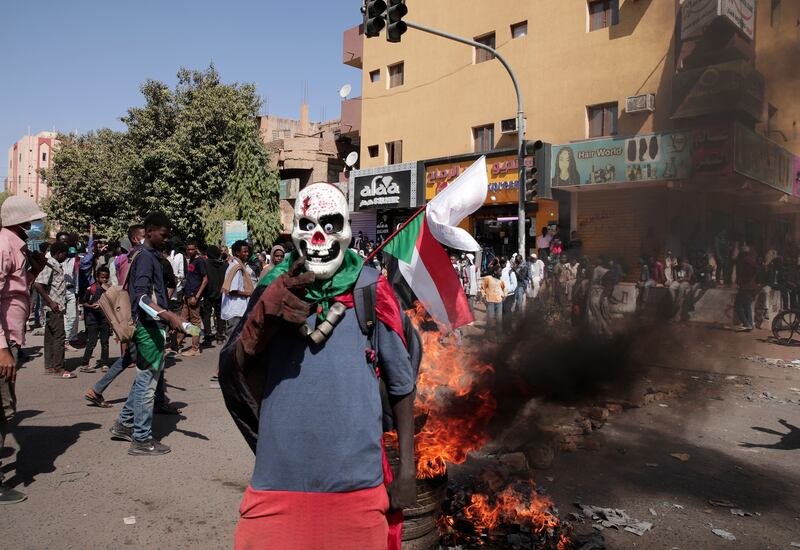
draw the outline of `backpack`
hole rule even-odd
[[[368,266],[364,266],[354,288],[353,294],[355,311],[360,329],[369,339],[375,359],[375,366],[377,366],[378,348],[379,344],[376,327],[377,321],[376,300],[379,271]],[[409,318],[401,308],[400,312],[405,342],[413,370],[415,381],[418,376],[423,350],[421,337]],[[383,379],[379,377],[379,384],[383,413],[383,431],[390,431],[394,429],[394,419],[386,386]]]
[[[136,326],[133,320],[129,293],[128,290],[128,280],[134,260],[140,252],[140,250],[135,250],[129,259],[128,266],[124,280],[121,286],[117,285],[111,287],[103,293],[97,303],[108,321],[115,335],[120,343],[127,343],[133,340],[135,332]]]

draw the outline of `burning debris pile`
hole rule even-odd
[[[505,481],[503,487],[481,481],[470,487],[448,487],[446,493],[435,488],[446,486],[447,463],[462,464],[470,452],[479,450],[490,441],[489,429],[497,409],[497,402],[488,382],[495,373],[491,365],[481,361],[479,351],[466,348],[453,336],[445,337],[425,322],[424,310],[419,307],[409,315],[422,336],[424,353],[419,375],[415,408],[417,431],[415,438],[417,462],[418,494],[417,508],[407,511],[404,532],[404,548],[436,548],[438,540],[434,529],[436,525],[447,546],[564,549],[570,548],[568,525],[561,523],[549,497],[539,493],[533,480],[524,478]],[[387,433],[387,445],[391,448],[397,440]],[[434,505],[429,502],[436,494],[440,501]]]

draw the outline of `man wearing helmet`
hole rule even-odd
[[[0,451],[2,449],[6,433],[16,410],[15,382],[19,361],[19,352],[25,341],[25,328],[29,313],[31,300],[30,289],[32,283],[45,264],[43,254],[29,252],[26,244],[27,232],[31,227],[31,222],[43,219],[45,215],[32,199],[19,196],[11,196],[5,200],[0,208],[0,220],[2,224],[0,231]],[[0,470],[0,504],[14,504],[26,500],[26,495],[4,484],[2,470]]]
[[[365,267],[362,258],[348,246],[352,237],[347,200],[338,188],[321,182],[304,188],[297,198],[292,236],[295,249],[261,281],[240,324],[220,356],[220,383],[229,411],[256,454],[253,477],[242,501],[234,548],[311,549],[399,549],[399,526],[394,512],[415,502],[415,473],[413,449],[413,407],[415,376],[404,342],[399,305],[386,278],[376,275],[377,349],[372,349],[370,339],[360,329],[354,308],[354,288]],[[400,467],[393,481],[382,451],[382,411],[378,376],[369,353],[377,353],[381,378],[386,384],[399,438]]]

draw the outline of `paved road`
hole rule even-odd
[[[4,508],[0,538],[3,548],[27,549],[58,548],[94,549],[127,547],[138,548],[230,548],[241,497],[251,474],[252,454],[230,419],[218,388],[209,382],[218,354],[213,348],[200,357],[179,361],[167,370],[168,396],[184,409],[182,416],[155,416],[154,433],[173,449],[171,453],[160,457],[133,457],[126,454],[128,443],[110,440],[108,430],[117,414],[134,378],[130,368],[111,385],[104,396],[115,404],[112,410],[88,406],[82,396],[87,387],[99,378],[100,374],[79,374],[77,379],[63,380],[43,375],[43,360],[39,356],[19,372],[17,385],[19,426],[12,432],[19,446],[16,471],[7,474],[29,498],[26,502]],[[40,352],[42,337],[32,336],[26,345]],[[78,365],[80,353],[68,353],[68,366]],[[135,525],[125,525],[123,517],[136,516]]]
[[[597,450],[560,454],[552,470],[537,473],[537,480],[550,491],[564,516],[575,502],[626,509],[635,518],[654,522],[654,529],[641,538],[628,533],[605,531],[610,548],[789,548],[790,542],[800,542],[800,474],[797,469],[800,446],[800,417],[799,394],[788,389],[800,387],[800,370],[762,364],[737,358],[748,354],[795,359],[797,350],[764,343],[765,333],[743,334],[679,326],[666,331],[647,377],[686,382],[689,390],[685,396],[615,415],[597,435]],[[25,503],[4,508],[0,537],[3,548],[230,548],[241,495],[249,480],[253,457],[227,415],[218,389],[208,381],[216,360],[216,350],[206,350],[200,358],[180,361],[167,370],[169,397],[185,409],[181,417],[156,416],[155,431],[174,451],[162,457],[128,457],[126,443],[111,440],[107,431],[129,389],[133,373],[129,370],[105,392],[116,408],[109,410],[87,406],[81,395],[100,375],[81,374],[72,381],[44,376],[41,356],[26,365],[18,377],[19,424],[14,433],[20,448],[16,470],[8,473],[30,497]],[[756,516],[733,517],[728,509],[708,505],[709,498],[724,498]],[[711,533],[711,526],[732,532],[739,540],[728,543]],[[784,437],[753,430],[754,425],[790,434]],[[31,336],[28,346],[39,352],[41,337]],[[690,454],[688,463],[669,457],[674,452]],[[135,515],[136,525],[124,525],[123,518]],[[78,365],[78,353],[69,354],[70,365]],[[742,447],[746,441],[767,447]],[[786,419],[792,430],[781,425],[779,419]],[[763,397],[764,390],[776,398]]]

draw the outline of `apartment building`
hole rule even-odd
[[[800,3],[776,0],[478,0],[471,2],[407,0],[408,19],[492,46],[508,61],[520,81],[526,118],[526,137],[547,142],[547,165],[538,167],[538,190],[547,195],[545,181],[551,185],[553,201],[534,198],[525,206],[530,237],[546,225],[559,224],[563,234],[576,229],[584,243],[583,254],[616,256],[634,277],[639,255],[690,255],[706,250],[722,230],[763,250],[785,246],[800,240],[798,185],[800,142],[795,125],[800,116],[798,71],[785,70],[800,59]],[[483,243],[504,254],[516,251],[516,101],[511,81],[500,63],[488,52],[410,29],[396,45],[381,37],[365,39],[356,26],[344,33],[343,62],[362,71],[360,138],[361,168],[379,173],[399,164],[418,163],[417,173],[424,182],[425,199],[431,199],[479,155],[487,154],[490,188],[486,206],[464,223]],[[376,220],[388,213],[377,209]]]
[[[44,131],[34,135],[28,135],[23,137],[11,146],[8,151],[8,174],[6,181],[5,190],[14,194],[30,197],[38,203],[49,196],[49,191],[45,181],[40,176],[39,170],[52,167],[52,156],[54,148],[57,144],[56,133]]]

